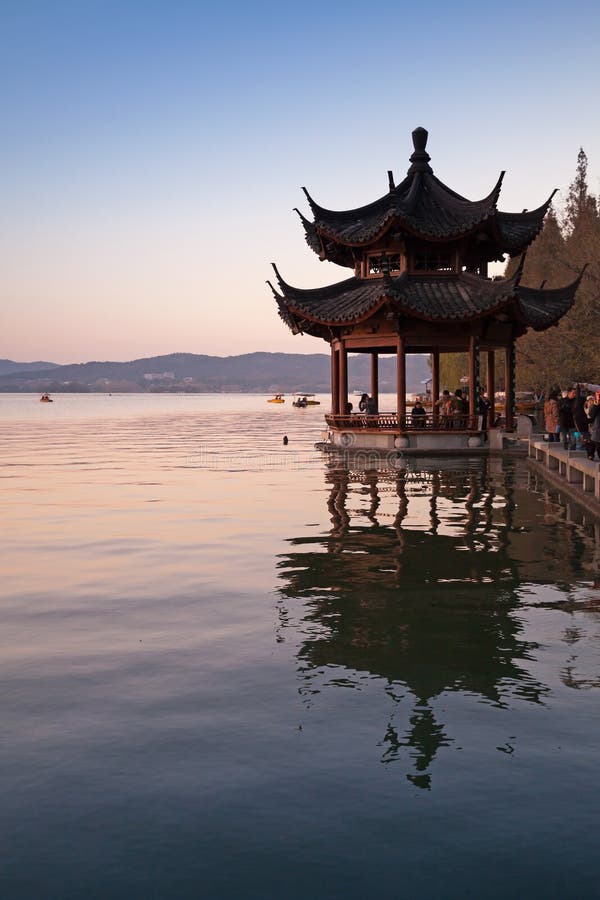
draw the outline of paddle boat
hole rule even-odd
[[[320,401],[314,399],[316,394],[308,393],[293,394],[293,406],[299,408],[306,408],[307,406],[320,405]]]
[[[272,403],[276,403],[280,404],[285,403],[285,400],[282,394],[277,394],[272,398],[270,399],[266,402]]]
[[[52,398],[50,398],[49,394],[45,393],[40,397],[40,402],[46,403],[53,402]]]

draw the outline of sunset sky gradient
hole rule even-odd
[[[308,337],[293,338],[279,319],[266,279],[271,279],[274,260],[287,281],[305,288],[348,278],[350,271],[320,261],[308,248],[294,206],[309,214],[301,185],[323,206],[346,209],[370,202],[386,192],[388,168],[400,179],[407,169],[413,127],[427,127],[433,170],[443,181],[472,200],[487,195],[502,169],[507,170],[499,208],[510,211],[536,207],[558,186],[558,208],[573,177],[580,145],[588,152],[591,190],[600,190],[600,124],[598,119],[600,11],[597,3],[508,2],[498,6],[476,2],[397,3],[305,2],[291,6],[258,0],[252,4],[114,0],[0,0],[0,124],[2,288],[0,358],[73,362],[95,359],[123,360],[180,351],[224,355],[255,351],[322,352],[324,343]]]

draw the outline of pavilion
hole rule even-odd
[[[336,446],[387,450],[395,447],[430,450],[482,447],[485,433],[496,423],[494,372],[496,352],[503,354],[505,378],[505,431],[515,428],[515,341],[530,328],[540,332],[556,324],[573,304],[582,273],[570,284],[557,289],[532,288],[521,285],[525,252],[541,230],[554,193],[538,209],[518,213],[500,212],[497,207],[504,171],[486,198],[471,202],[445,185],[433,173],[426,148],[428,132],[418,127],[412,134],[414,147],[407,175],[397,186],[390,170],[388,193],[366,206],[337,212],[319,206],[304,189],[314,220],[307,219],[298,209],[308,245],[322,259],[353,270],[353,276],[323,288],[301,289],[286,283],[274,265],[278,290],[269,282],[278,304],[280,316],[294,334],[304,333],[325,339],[331,346],[331,414],[326,416],[331,444]],[[435,401],[440,394],[440,354],[468,352],[468,415],[454,416],[451,424],[434,409],[415,425],[406,411],[406,354],[430,353],[432,372],[432,395]],[[371,354],[371,392],[378,414],[360,415],[349,413],[348,386],[348,353]],[[397,357],[396,410],[379,412],[378,355],[393,354]],[[478,414],[481,354],[487,354],[487,394],[491,401],[487,423]],[[488,263],[521,256],[516,272],[509,278],[488,278]]]

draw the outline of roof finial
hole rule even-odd
[[[428,138],[428,132],[425,128],[418,126],[412,133],[413,144],[415,151],[423,152],[425,150]]]
[[[418,127],[412,133],[414,151],[410,158],[411,166],[408,171],[410,173],[418,171],[425,171],[432,172],[431,168],[428,164],[430,160],[430,156],[426,151],[426,146],[428,137],[428,133],[426,129],[422,127]]]

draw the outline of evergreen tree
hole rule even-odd
[[[600,217],[596,198],[590,193],[587,182],[587,158],[582,148],[579,152],[575,177],[569,189],[562,225],[552,209],[548,212],[543,230],[528,251],[522,281],[525,286],[538,287],[545,280],[545,288],[559,287],[573,280],[585,263],[590,264],[579,288],[574,306],[557,325],[543,332],[530,331],[517,342],[517,389],[544,388],[556,383],[566,386],[574,381],[599,381],[600,333],[597,324],[600,311]],[[512,259],[507,267],[507,276],[513,273],[518,262]]]
[[[565,209],[563,228],[566,238],[563,262],[570,269],[572,278],[588,263],[588,268],[581,283],[573,309],[565,316],[559,327],[559,332],[572,352],[572,380],[597,381],[600,356],[600,330],[597,325],[600,312],[600,219],[597,200],[589,191],[587,183],[587,156],[580,148],[575,178],[570,186]]]
[[[531,329],[517,343],[517,390],[532,390],[547,389],[550,384],[565,377],[569,379],[570,362],[564,361],[564,352],[556,326],[542,332],[537,332]],[[550,208],[546,218],[543,230],[528,251],[521,283],[527,287],[539,288],[545,281],[547,287],[557,287],[569,282],[573,277],[571,270],[564,265],[565,243],[554,209]],[[509,267],[514,271],[519,261],[511,260]],[[563,360],[566,364],[566,371],[562,370]]]
[[[598,216],[597,198],[590,194],[587,183],[587,156],[582,148],[580,148],[577,161],[576,174],[574,179],[570,186],[565,208],[564,225],[565,233],[571,236],[579,229],[584,228],[593,222]]]

